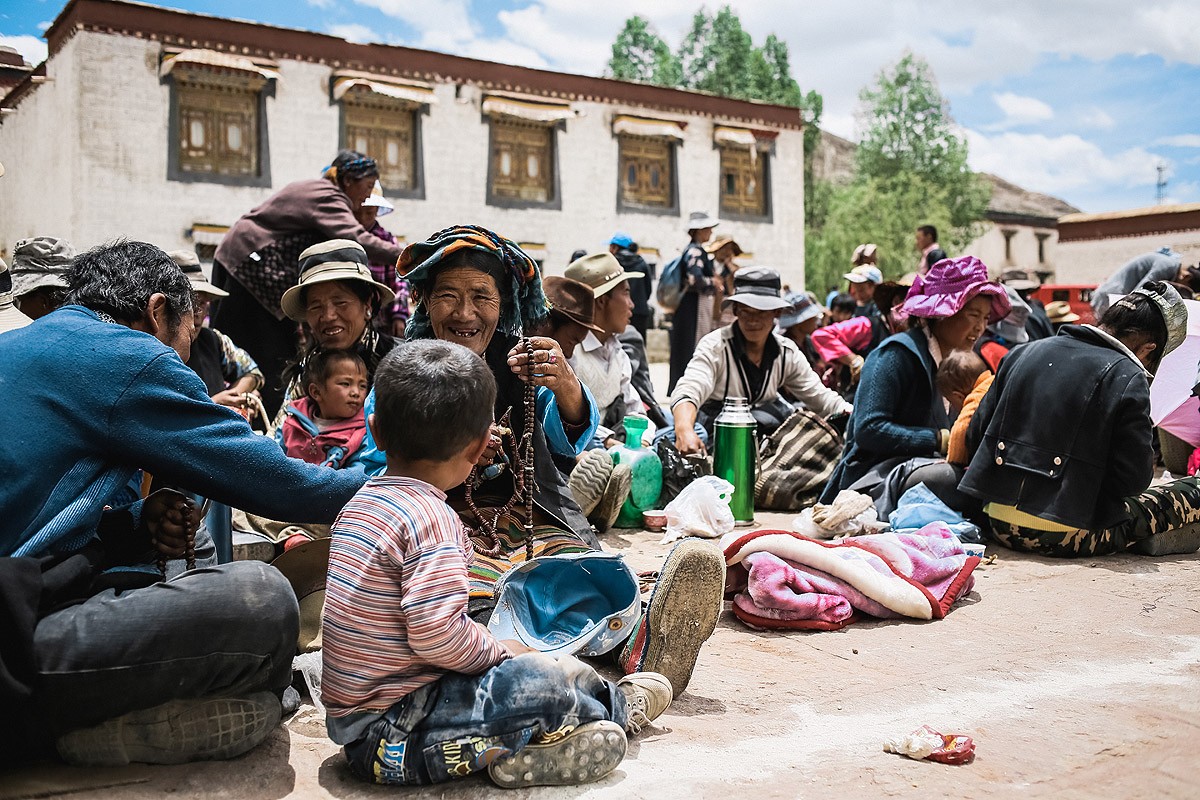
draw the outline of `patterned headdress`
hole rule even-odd
[[[419,292],[422,297],[406,327],[406,339],[430,338],[431,334],[430,322],[424,299],[436,271],[435,267],[454,253],[469,249],[483,251],[495,257],[509,280],[498,281],[502,300],[498,329],[508,335],[517,337],[541,324],[548,316],[547,301],[542,288],[541,276],[538,266],[516,243],[480,226],[456,225],[435,233],[424,242],[414,243],[405,248],[397,262],[397,273]]]

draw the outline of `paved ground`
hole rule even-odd
[[[943,620],[924,624],[887,622],[862,624],[837,632],[769,634],[747,630],[727,613],[703,653],[690,688],[652,729],[634,741],[625,763],[605,781],[586,787],[532,790],[512,796],[641,798],[820,797],[1200,797],[1196,752],[1200,744],[1200,556],[1117,557],[1065,563],[1001,551],[997,562],[980,568],[974,591]],[[359,785],[345,772],[340,755],[309,708],[305,708],[258,750],[236,761],[189,766],[80,770],[47,764],[0,776],[0,798],[71,796],[75,798],[158,798],[164,795],[211,798],[359,798],[396,796],[397,792]],[[956,767],[909,760],[882,752],[882,740],[924,724],[974,737],[978,747],[975,763]],[[667,550],[652,533],[630,532],[605,538],[607,547],[627,553],[638,569],[655,566]],[[450,786],[403,793],[408,798],[466,798],[493,796],[499,791],[480,778]],[[760,523],[785,527],[789,515],[760,514]]]

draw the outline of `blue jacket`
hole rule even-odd
[[[922,329],[912,329],[885,339],[866,359],[854,401],[854,408],[847,426],[843,455],[820,498],[821,503],[831,503],[841,489],[847,488],[881,462],[896,457],[931,456],[937,452],[939,429],[949,427],[950,423],[935,384],[936,369],[928,347],[927,336]]]
[[[285,521],[329,523],[366,479],[360,471],[336,471],[287,458],[274,441],[254,433],[242,416],[211,401],[200,378],[169,348],[150,335],[100,320],[94,312],[79,306],[67,306],[21,329],[0,335],[0,405],[14,422],[0,441],[0,556],[34,556],[78,550],[92,538],[108,500],[141,467],[164,481],[253,513]]]

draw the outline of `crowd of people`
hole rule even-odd
[[[916,228],[913,273],[885,281],[874,243],[857,247],[847,265],[845,290],[819,297],[785,287],[777,269],[739,264],[744,249],[705,211],[690,214],[683,251],[657,275],[629,234],[616,232],[604,250],[580,252],[552,276],[508,237],[475,225],[452,225],[402,249],[377,217],[392,210],[370,156],[344,150],[315,178],[287,185],[233,224],[216,253],[210,281],[195,255],[122,239],[77,254],[67,241],[45,237],[20,241],[0,278],[0,401],[22,421],[0,447],[7,482],[0,491],[0,688],[11,712],[3,752],[11,759],[52,749],[75,765],[231,758],[260,744],[295,701],[292,668],[297,649],[321,648],[327,729],[357,776],[376,783],[429,784],[485,770],[500,787],[586,782],[609,774],[635,736],[684,691],[722,609],[726,563],[714,546],[689,538],[672,548],[635,610],[581,660],[492,633],[499,585],[539,561],[596,555],[630,489],[630,469],[609,457],[630,415],[647,418],[648,437],[684,456],[705,457],[724,401],[745,398],[763,438],[801,416],[844,444],[816,489],[825,504],[846,490],[868,495],[881,513],[918,483],[1006,547],[1054,556],[1107,555],[1200,522],[1200,482],[1189,476],[1155,486],[1149,381],[1186,334],[1186,297],[1200,288],[1200,271],[1167,251],[1127,264],[1097,291],[1097,324],[1081,326],[1071,308],[1034,301],[1028,275],[995,280],[974,256],[946,257],[932,225]],[[310,553],[319,563],[319,636],[300,636],[305,607],[289,577],[262,561],[220,562],[211,509],[232,508],[280,554]],[[646,336],[669,319],[670,378],[661,395],[649,375]],[[610,682],[595,667],[608,662],[624,676]]]

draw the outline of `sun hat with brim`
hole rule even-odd
[[[20,329],[30,324],[32,320],[13,306],[13,296],[11,290],[11,276],[6,263],[0,258],[0,333]]]
[[[327,537],[312,540],[286,550],[270,563],[289,581],[300,607],[300,626],[298,645],[301,652],[311,652],[321,649],[321,620],[324,602],[329,561],[331,539]]]
[[[715,237],[715,238],[703,245],[703,248],[708,254],[713,255],[723,247],[727,245],[731,245],[733,250],[733,256],[739,256],[744,252],[738,243],[730,236],[726,235]]]
[[[603,329],[594,323],[594,296],[590,287],[578,281],[558,276],[549,276],[543,279],[543,289],[548,302],[548,308],[552,316],[557,315],[575,322],[596,333],[604,333]]]
[[[377,179],[371,193],[362,203],[363,206],[378,208],[377,216],[384,216],[394,211],[394,206],[385,196],[380,182]]]
[[[814,298],[805,293],[789,292],[782,297],[791,305],[791,310],[781,316],[777,322],[778,327],[783,330],[821,316],[825,313],[826,309],[819,304]]]
[[[67,274],[73,264],[75,256],[74,248],[65,240],[52,237],[36,237],[19,240],[13,248],[10,274],[12,279],[12,296],[19,297],[41,288],[68,288]]]
[[[1082,318],[1072,311],[1069,302],[1065,301],[1054,301],[1045,305],[1044,309],[1047,317],[1051,324],[1068,324],[1077,322]]]
[[[217,298],[229,297],[228,293],[218,288],[205,278],[198,258],[194,252],[186,250],[177,250],[167,253],[183,272],[190,282],[194,292],[207,294]]]
[[[1012,286],[1005,284],[1005,288],[1011,307],[1009,314],[1003,319],[988,326],[988,330],[994,334],[1013,344],[1023,344],[1029,340],[1029,335],[1025,325],[1031,313],[1031,309]]]
[[[720,224],[720,220],[711,216],[706,212],[693,212],[689,214],[688,226],[688,230],[691,231],[709,228],[714,228]]]
[[[1018,292],[1027,291],[1031,291],[1038,288],[1041,284],[1036,278],[1036,273],[1018,269],[1019,270],[1008,270],[1001,274],[1001,281],[1005,286],[1010,287]]]
[[[610,291],[622,282],[634,278],[643,278],[645,273],[633,271],[626,271],[611,253],[605,252],[587,255],[572,262],[565,270],[565,277],[580,282],[591,288],[594,297],[598,298]]]
[[[1178,291],[1169,283],[1160,281],[1136,289],[1127,296],[1131,298],[1138,296],[1145,297],[1152,301],[1164,320],[1168,334],[1166,344],[1159,360],[1169,354],[1183,344],[1187,335],[1188,310],[1186,305]]]
[[[881,271],[876,267],[872,265],[862,265],[856,267],[849,272],[843,275],[844,279],[852,283],[865,283],[869,282],[877,285],[883,283],[883,277]]]
[[[299,258],[300,277],[297,285],[288,289],[281,298],[280,305],[286,316],[297,321],[305,320],[305,290],[316,284],[334,281],[358,281],[374,287],[382,305],[392,302],[396,296],[392,289],[374,279],[368,264],[366,252],[356,241],[339,239],[316,244],[303,251]]]
[[[951,317],[962,309],[976,296],[983,295],[989,298],[991,305],[988,320],[989,324],[1000,320],[1007,316],[1012,308],[1004,289],[999,283],[988,280],[988,270],[983,262],[971,255],[938,261],[925,276],[916,276],[902,308],[908,315],[928,319],[939,319]]]
[[[781,296],[781,279],[777,270],[764,267],[752,267],[739,270],[734,277],[734,293],[722,301],[722,308],[726,310],[732,302],[740,304],[762,311],[784,310],[791,309],[792,305]]]

